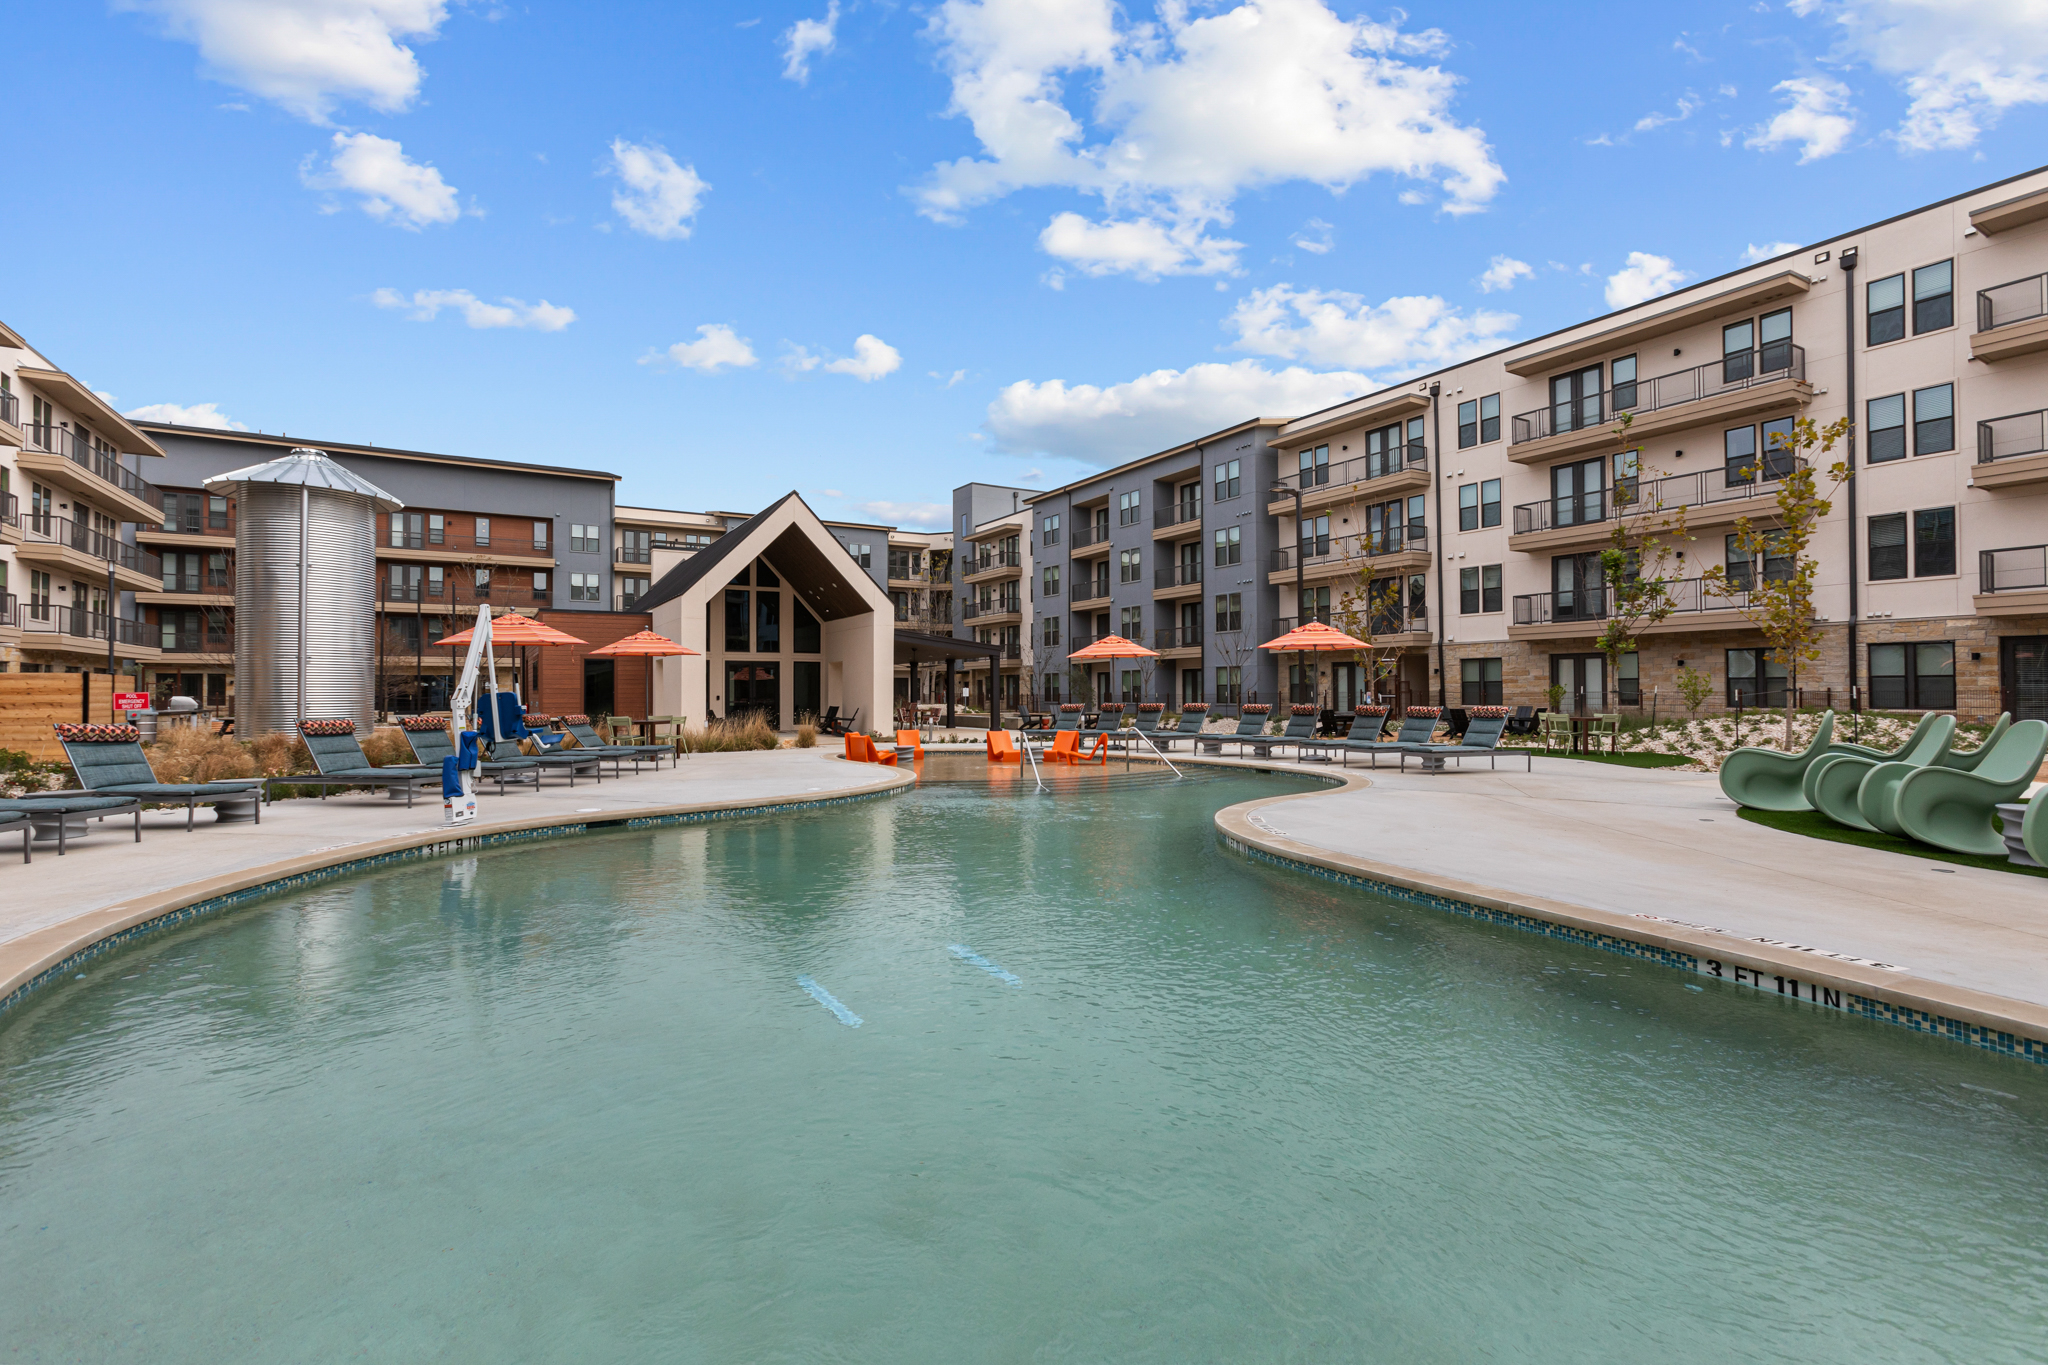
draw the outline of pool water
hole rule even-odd
[[[100,1361],[1558,1361],[2036,1361],[2048,1354],[2048,1082],[2024,1064],[1349,890],[1237,858],[1217,843],[1214,810],[1303,785],[1248,773],[1172,783],[1141,767],[985,785],[977,762],[904,796],[786,816],[568,839],[370,873],[262,902],[101,959],[0,1022],[0,1357]]]

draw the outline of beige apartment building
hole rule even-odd
[[[1026,623],[1032,619],[1032,593],[1026,586],[1033,581],[1032,508],[1019,502],[1013,511],[970,526],[960,552],[961,621],[968,638],[1000,647],[1000,653],[989,660],[971,660],[964,666],[969,705],[986,709],[993,688],[1005,710],[1016,710],[1030,699],[1035,656]]]
[[[156,554],[135,544],[136,526],[155,527],[161,518],[161,494],[140,472],[143,457],[161,457],[164,451],[82,382],[48,361],[16,333],[0,324],[0,672],[106,672],[111,651],[116,672],[133,673],[161,655],[138,613],[135,595],[160,586],[161,564]]]
[[[1795,679],[1804,702],[1910,709],[2048,716],[2048,168],[1973,191],[1286,423],[1273,443],[1287,494],[1268,502],[1281,530],[1267,577],[1308,616],[1328,613],[1327,593],[1373,565],[1378,583],[1401,583],[1404,622],[1426,646],[1429,692],[1462,703],[1544,704],[1553,683],[1567,689],[1566,705],[1678,708],[1676,676],[1686,666],[1712,673],[1715,707],[1780,703],[1789,684],[1734,600],[1702,591],[1701,574],[1719,564],[1739,584],[1776,570],[1739,552],[1731,535],[1743,515],[1767,527],[1785,463],[1773,443],[1799,417],[1855,420],[1853,441],[1834,452],[1855,470],[1816,535],[1816,613],[1825,628],[1824,660]],[[1689,535],[1675,560],[1677,608],[1611,678],[1592,644],[1607,614],[1597,563],[1618,517],[1666,517],[1683,506]],[[1625,443],[1614,434],[1619,413],[1634,414]]]

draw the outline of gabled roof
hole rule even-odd
[[[661,576],[638,601],[635,609],[645,612],[682,596],[701,582],[726,583],[756,557],[767,557],[813,613],[823,620],[833,620],[876,610],[877,604],[863,593],[859,583],[878,595],[881,590],[794,490],[764,510],[727,530],[723,536]],[[766,541],[759,533],[775,514],[793,501],[817,528],[815,536],[806,534],[794,523]]]

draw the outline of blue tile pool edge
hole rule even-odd
[[[495,847],[625,829],[641,829],[799,812],[895,796],[913,788],[906,784],[833,796],[665,814],[557,824],[534,828],[456,836],[364,857],[344,858],[337,862],[178,906],[93,941],[17,986],[0,1000],[0,1019],[38,990],[95,959],[149,936],[269,895],[302,888],[405,861],[458,855]]]
[[[1432,909],[1733,984],[1743,985],[1819,1008],[1950,1040],[2022,1061],[2048,1066],[2048,1041],[1972,1023],[1787,976],[1766,973],[1615,934],[1603,933],[1336,869],[1271,852],[1230,833],[1218,831],[1227,848],[1243,857],[1406,904]]]

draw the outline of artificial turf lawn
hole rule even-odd
[[[1738,813],[1742,819],[1794,834],[1903,854],[1921,859],[2038,877],[2048,877],[2048,868],[2025,868],[2004,858],[1954,853],[1881,832],[1860,830],[1838,824],[1818,811],[1774,812],[1743,808]]]
[[[1552,751],[1529,746],[1514,746],[1516,750],[1532,752],[1540,756],[1562,758],[1640,768],[1681,767],[1694,761],[1683,755],[1650,752],[1600,753],[1573,753],[1565,751]]]

